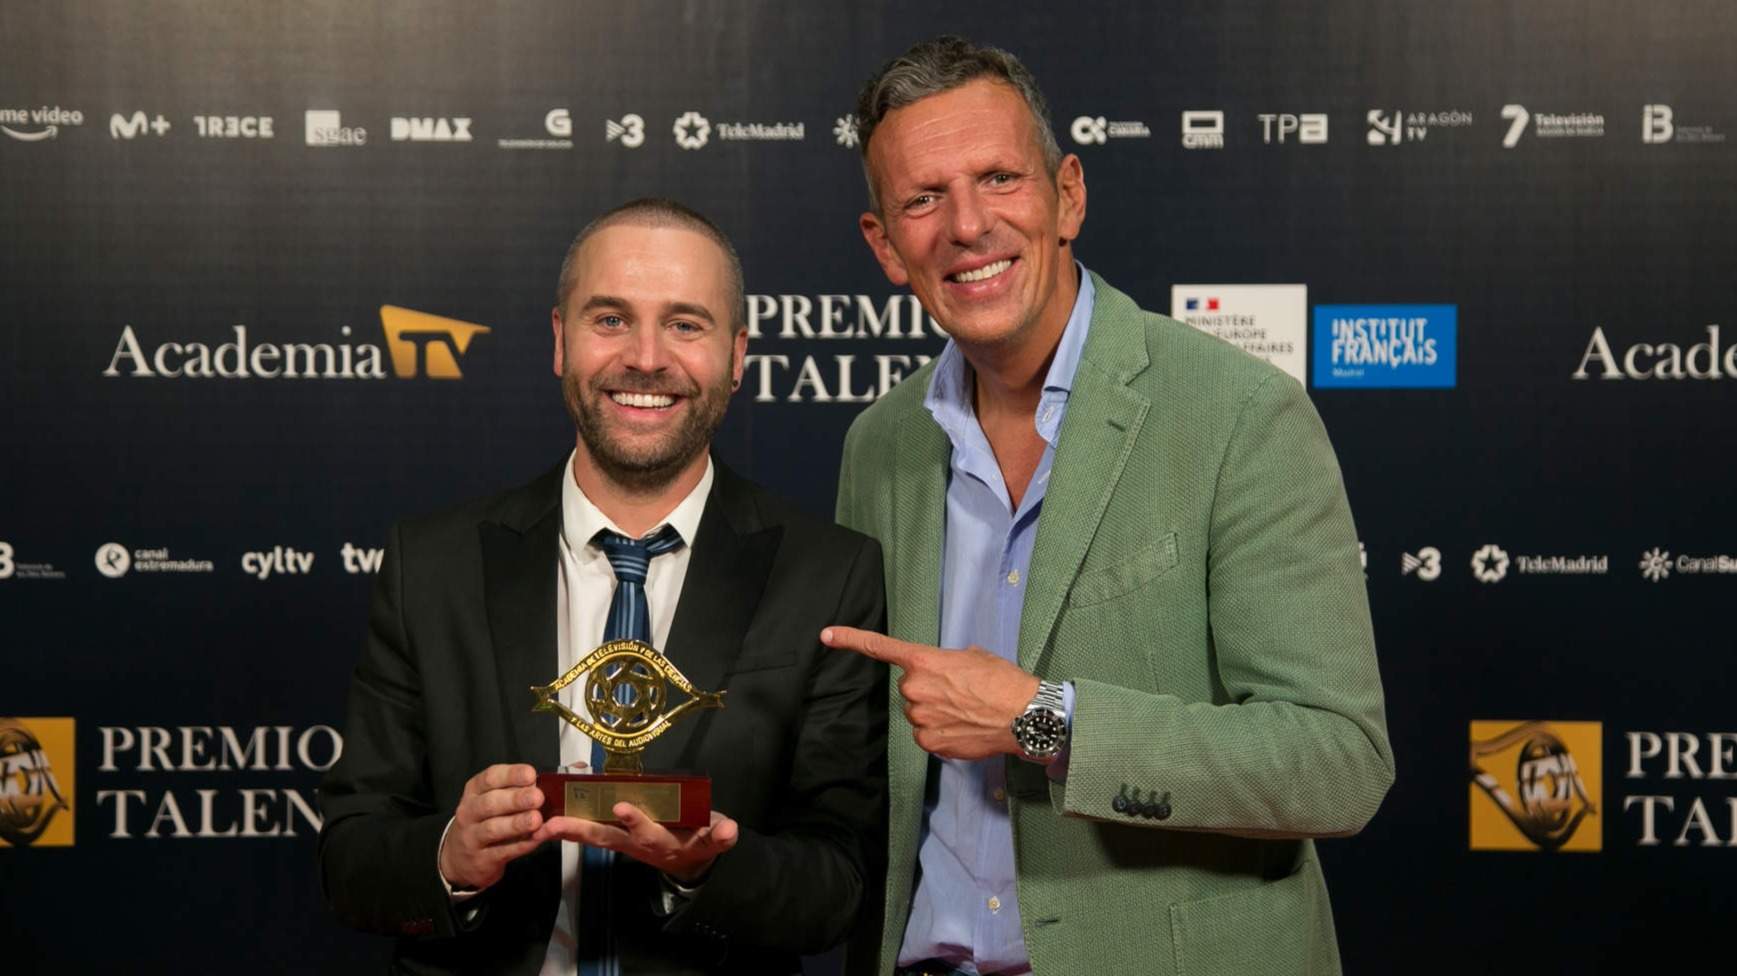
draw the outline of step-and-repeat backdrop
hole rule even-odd
[[[712,216],[738,241],[750,283],[751,361],[718,445],[729,463],[818,511],[830,511],[841,437],[853,415],[937,352],[943,340],[915,300],[882,279],[855,227],[864,199],[852,108],[859,81],[914,40],[952,29],[1024,56],[1048,92],[1061,144],[1082,157],[1091,195],[1080,258],[1140,301],[1278,362],[1309,389],[1336,443],[1363,542],[1399,775],[1383,810],[1361,836],[1321,844],[1351,972],[1589,972],[1718,943],[1737,907],[1737,733],[1731,608],[1737,601],[1735,256],[1737,252],[1737,7],[1696,2],[1186,2],[1035,5],[890,3],[329,3],[296,4],[7,3],[0,19],[0,921],[8,972],[252,968],[331,972],[377,970],[385,942],[342,931],[324,910],[315,878],[316,782],[342,748],[342,702],[389,523],[526,480],[561,459],[573,440],[550,368],[549,308],[562,249],[587,218],[627,197],[672,194]]]

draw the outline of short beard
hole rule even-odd
[[[715,433],[722,422],[733,387],[729,376],[712,389],[669,390],[666,383],[661,390],[656,383],[623,377],[611,378],[610,385],[625,391],[675,393],[690,399],[686,418],[667,441],[648,450],[632,451],[611,437],[608,425],[594,404],[607,396],[600,376],[587,390],[573,373],[565,373],[561,380],[563,398],[577,431],[593,462],[607,479],[634,494],[651,494],[668,486],[697,457],[706,452]]]

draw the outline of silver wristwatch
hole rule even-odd
[[[1063,688],[1059,682],[1040,681],[1039,689],[1022,714],[1013,720],[1011,730],[1023,758],[1029,761],[1047,763],[1058,755],[1067,739],[1068,729]]]

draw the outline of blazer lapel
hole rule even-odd
[[[501,707],[514,753],[544,772],[559,766],[558,736],[549,716],[533,713],[531,686],[546,684],[558,676],[559,661],[556,628],[556,588],[558,584],[559,491],[566,464],[532,486],[529,513],[511,513],[505,518],[480,522],[478,529],[483,559],[485,605],[499,681]]]
[[[696,688],[710,692],[722,689],[725,674],[743,649],[744,638],[761,600],[783,529],[762,527],[754,510],[750,490],[744,482],[714,459],[716,477],[700,522],[667,644],[661,651]],[[693,717],[685,717],[647,747],[647,769],[670,765],[680,768],[698,768],[697,747],[714,721],[716,710],[706,710]]]
[[[1052,467],[1028,575],[1030,583],[1022,610],[1018,656],[1020,667],[1039,674],[1039,661],[1062,605],[1094,537],[1151,404],[1126,384],[1150,364],[1137,305],[1094,275],[1097,292],[1092,327],[1075,376]]]
[[[887,551],[888,566],[897,565],[888,594],[889,634],[900,639],[928,645],[940,644],[940,579],[951,444],[926,408],[919,406],[905,415],[899,424],[898,455],[885,460],[894,467],[892,516]],[[893,836],[903,857],[905,840],[917,837],[916,813],[921,811],[928,755],[915,745],[898,684],[899,674],[895,668],[889,686],[888,772]]]

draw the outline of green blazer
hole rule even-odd
[[[1394,777],[1358,543],[1334,452],[1305,390],[1282,371],[1174,320],[1147,312],[1094,275],[1096,297],[1091,327],[1060,432],[1029,571],[1018,645],[1019,666],[1044,678],[1075,683],[1076,697],[1066,781],[1054,782],[1036,765],[1008,757],[1008,792],[1024,938],[1035,974],[1320,974],[1340,971],[1332,914],[1311,837],[1353,835],[1373,816]],[[839,521],[880,540],[885,554],[889,632],[902,639],[936,645],[950,444],[922,403],[933,371],[930,363],[860,415],[846,436],[838,500]],[[879,971],[892,971],[913,893],[928,763],[903,714],[895,673],[889,701],[889,847]]]

